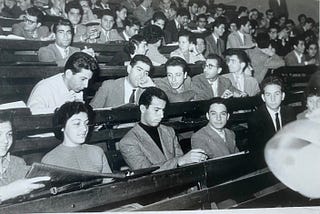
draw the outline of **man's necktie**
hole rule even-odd
[[[279,114],[277,113],[275,113],[276,129],[278,131],[279,131],[281,127],[280,128]]]
[[[129,103],[135,103],[135,93],[136,89],[133,89],[129,99]]]

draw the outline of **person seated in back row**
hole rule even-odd
[[[29,40],[42,40],[47,37],[49,36],[49,28],[46,26],[41,26],[43,21],[44,17],[42,13],[39,9],[35,7],[31,7],[26,10],[26,14],[24,17],[24,21],[13,25],[12,28],[12,33],[15,35],[23,37]]]
[[[167,76],[163,78],[158,78],[154,79],[156,86],[163,90],[167,95],[170,102],[184,102],[189,101],[195,99],[195,93],[193,90],[191,78],[188,75],[189,69],[188,65],[185,60],[179,57],[172,57],[165,63],[165,68]]]
[[[179,48],[170,53],[170,57],[176,56],[179,57],[183,58],[188,64],[194,64],[197,62],[205,61],[205,60],[204,56],[196,51],[195,45],[190,43],[190,33],[186,31],[184,31],[179,34],[178,42]]]
[[[149,58],[143,55],[135,55],[127,67],[128,76],[119,78],[114,80],[107,80],[103,82],[101,86],[96,93],[90,104],[94,108],[98,108],[115,107],[129,103],[136,104],[141,94],[146,87],[153,86],[154,84],[149,76],[149,71],[153,69],[153,65]]]
[[[164,116],[164,112],[168,99],[164,91],[155,87],[148,87],[142,94],[139,99],[140,117],[140,122],[133,127],[121,140],[119,144],[120,151],[125,161],[131,169],[137,169],[146,168],[154,166],[160,166],[159,171],[168,170],[191,163],[195,163],[206,160],[207,156],[202,149],[193,149],[184,155],[173,128],[160,124],[161,121]]]
[[[234,97],[245,96],[245,93],[242,92],[234,87],[229,79],[223,76],[219,75],[222,71],[223,63],[223,59],[216,54],[209,54],[203,67],[203,73],[192,77],[193,89],[196,93],[196,100],[206,100],[211,99],[215,97],[228,98],[234,96]]]
[[[44,184],[38,183],[50,180],[50,177],[46,176],[42,177],[38,177],[27,179],[24,178],[27,173],[29,169],[24,160],[16,156],[11,155],[9,151],[13,143],[13,131],[11,114],[7,111],[2,111],[0,114],[0,164],[0,204],[5,201],[16,197],[22,195],[27,194],[31,192],[36,189],[44,187]]]
[[[239,152],[239,151],[236,145],[235,138],[235,133],[231,130],[225,128],[230,115],[229,114],[226,106],[222,100],[216,100],[211,104],[207,113],[206,112],[206,117],[209,121],[207,125],[192,135],[191,140],[191,148],[199,148],[204,150],[208,156],[208,158],[214,158],[222,156],[228,155]]]
[[[56,23],[55,23],[53,27],[53,31],[55,35],[55,43],[44,47],[41,47],[38,52],[38,58],[40,62],[49,62],[56,63],[59,67],[63,67],[68,59],[72,54],[80,51],[80,48],[74,47],[71,46],[73,35],[74,37],[74,32],[72,23],[69,20],[65,19],[61,19]],[[82,51],[87,53],[94,57],[94,52],[91,48],[87,49],[86,47]]]

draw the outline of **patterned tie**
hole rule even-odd
[[[278,113],[275,113],[276,129],[276,131],[279,131],[280,130],[280,126],[279,115]]]
[[[64,59],[68,57],[69,53],[69,49],[67,48],[65,49],[64,50],[64,58],[63,56]]]
[[[135,93],[136,89],[132,89],[132,92],[129,99],[129,103],[133,103],[134,105],[135,101]]]

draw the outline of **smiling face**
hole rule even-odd
[[[68,17],[68,18],[73,25],[74,26],[78,24],[79,24],[79,23],[81,19],[81,14],[79,9],[75,8],[71,8],[67,15]]]
[[[177,65],[178,66],[168,66],[167,69],[167,78],[169,83],[172,88],[177,90],[181,88],[183,85],[184,81],[187,77],[187,73],[184,73],[183,69],[182,67]]]
[[[149,105],[147,109],[146,106],[142,105],[140,106],[141,116],[141,122],[145,125],[152,127],[155,127],[159,125],[161,121],[164,116],[164,110],[166,105],[166,101],[158,98],[156,97],[152,97],[152,100],[150,105]]]
[[[111,30],[114,24],[114,20],[113,16],[105,15],[101,18],[101,26],[104,30],[109,31]]]
[[[225,104],[215,103],[211,105],[209,111],[206,115],[206,116],[209,121],[209,125],[218,130],[222,130],[225,126],[229,117],[229,115],[227,111]]]
[[[128,67],[128,71],[127,69],[128,75],[128,79],[131,85],[136,88],[137,87],[142,84],[146,82],[150,70],[150,66],[147,64],[141,61],[139,61],[132,67],[130,64]]]
[[[182,52],[186,52],[189,51],[190,41],[189,43],[189,38],[186,36],[180,36],[179,39],[178,44],[179,42],[179,48],[180,48]]]
[[[80,72],[73,74],[71,70],[67,70],[65,73],[65,77],[68,89],[77,92],[79,92],[88,87],[88,83],[89,81],[92,77],[93,73],[91,70],[82,68]]]
[[[88,132],[89,128],[88,127],[88,122],[89,122],[87,113],[83,112],[79,112],[81,113],[75,114],[69,118],[63,130],[64,134],[64,143],[65,145],[73,147],[78,146],[84,143],[86,139]]]
[[[8,121],[0,123],[0,158],[6,156],[7,153],[11,146],[13,141],[12,132],[12,126],[10,122]]]
[[[277,111],[278,111],[282,101],[284,100],[285,94],[286,93],[282,92],[281,87],[278,85],[274,84],[270,84],[270,85],[265,86],[263,90],[264,90],[264,93],[261,95],[263,100],[268,108],[276,112]]]
[[[307,50],[306,50],[309,56],[311,57],[315,57],[318,51],[317,45],[315,44],[310,44]]]
[[[59,25],[58,27],[57,25],[57,30],[55,35],[56,37],[56,44],[61,47],[63,48],[67,48],[71,44],[72,40],[72,32],[70,26],[64,25]]]
[[[122,8],[120,11],[116,11],[117,17],[121,19],[120,20],[124,21],[126,19],[127,15],[127,9],[126,8]]]

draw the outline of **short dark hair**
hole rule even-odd
[[[60,140],[64,140],[64,134],[62,130],[64,128],[65,128],[67,122],[73,115],[78,114],[81,112],[88,114],[89,124],[93,123],[94,113],[91,106],[83,103],[84,102],[79,102],[75,101],[73,102],[68,102],[64,104],[60,107],[56,109],[55,110],[53,117],[53,124],[55,137]]]
[[[233,49],[228,49],[226,52],[226,56],[230,56],[235,55],[237,56],[240,62],[241,63],[245,63],[245,65],[244,70],[247,67],[250,62],[250,58],[248,56],[245,51],[241,50]]]
[[[142,105],[143,105],[147,108],[149,107],[153,99],[153,97],[155,97],[159,99],[163,100],[167,103],[169,103],[168,97],[167,96],[165,92],[161,89],[156,87],[149,87],[145,89],[145,90],[141,95],[139,99],[139,106]]]
[[[27,14],[31,16],[37,17],[37,21],[38,23],[42,23],[43,21],[44,16],[42,12],[36,7],[30,7],[32,8],[28,8],[26,11]]]
[[[136,49],[135,45],[136,46],[138,46],[141,42],[146,41],[145,37],[144,37],[141,35],[137,34],[133,36],[129,39],[129,42],[126,47],[126,51],[127,50],[130,55],[131,53],[131,55],[135,53]]]
[[[184,59],[180,57],[175,56],[170,58],[169,58],[167,62],[165,64],[165,69],[167,72],[167,68],[170,66],[180,66],[183,70],[184,73],[188,73],[190,69],[189,68],[188,64],[187,63]]]
[[[131,59],[130,64],[133,68],[137,63],[138,61],[139,63],[139,61],[144,63],[150,66],[150,71],[148,72],[152,71],[153,67],[151,60],[146,56],[144,55],[139,54],[137,55],[136,55]]]
[[[264,90],[266,86],[271,85],[276,85],[280,86],[282,92],[284,89],[284,88],[282,80],[277,76],[270,76],[266,78],[261,82],[260,87],[262,94],[264,93]]]
[[[225,106],[228,114],[229,112],[228,107],[227,107],[225,99],[218,97],[216,98],[211,101],[209,106],[208,107],[207,112],[209,112],[210,108],[213,104],[221,104]]]
[[[262,49],[263,48],[268,48],[271,42],[270,39],[269,35],[266,33],[259,33],[256,38],[256,40],[255,38],[258,47]]]
[[[0,113],[0,123],[3,123],[8,122],[12,123],[12,118],[13,120],[12,116],[12,113],[10,111],[6,110],[1,110]]]
[[[65,8],[65,12],[68,14],[69,13],[71,9],[78,9],[80,13],[80,15],[83,15],[83,9],[78,0],[71,0],[73,1],[69,1],[66,5]]]
[[[247,17],[240,17],[238,20],[238,22],[236,22],[237,27],[238,31],[242,25],[244,26],[249,22],[249,18]]]
[[[219,68],[223,68],[224,64],[224,61],[223,60],[219,55],[215,54],[210,54],[205,58],[208,59],[213,59],[217,61],[217,67]]]
[[[207,22],[207,15],[203,14],[199,14],[196,18],[197,18],[197,22],[198,21],[202,18],[206,20]]]
[[[271,13],[270,12],[274,13],[275,12],[271,9],[267,9],[265,13],[267,16],[267,13]]]
[[[68,19],[64,19],[62,18],[58,20],[53,26],[53,31],[56,35],[58,26],[62,25],[63,26],[69,26],[71,30],[72,36],[74,35],[74,29],[72,24]]]
[[[190,17],[189,11],[185,8],[179,8],[177,11],[176,17],[177,16],[182,16],[180,17],[185,16]]]
[[[139,20],[136,18],[132,16],[128,17],[125,19],[123,23],[125,27],[127,26],[131,27],[135,25],[140,27],[140,25],[141,25]]]
[[[143,35],[145,38],[147,43],[154,44],[158,42],[158,41],[163,39],[164,35],[164,33],[162,29],[158,26],[154,25],[149,25],[143,28]]]
[[[167,20],[168,21],[166,16],[165,15],[162,11],[156,11],[153,15],[152,19],[155,23],[157,20],[164,20],[166,24]]]
[[[306,19],[306,23],[309,23],[313,25],[314,27],[315,23],[315,20],[313,18],[309,17],[307,18]]]
[[[97,14],[98,18],[101,19],[102,19],[102,17],[106,15],[109,16],[113,17],[114,19],[114,14],[111,10],[107,9],[103,9],[105,10],[99,10],[99,12]]]
[[[90,70],[96,75],[99,71],[99,67],[97,61],[93,57],[86,53],[82,52],[76,52],[69,57],[64,67],[64,71],[68,70],[69,69],[71,70],[73,74],[81,72],[82,69],[86,69]]]
[[[303,17],[304,18],[306,19],[308,17],[304,14],[299,14],[298,19],[299,23]]]
[[[290,38],[290,44],[293,49],[295,45],[296,47],[299,43],[299,41],[303,41],[305,44],[305,40],[303,36],[302,35],[298,35],[300,36]]]
[[[248,8],[244,6],[240,6],[238,9],[238,14],[241,14],[243,12],[248,11]]]

